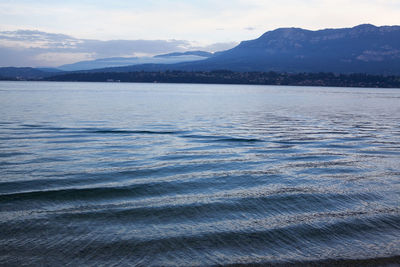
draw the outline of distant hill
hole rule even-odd
[[[208,58],[212,56],[212,53],[201,51],[190,51],[181,53],[179,52],[174,53],[159,55],[152,57],[120,57],[106,58],[87,61],[75,62],[77,63],[62,65],[57,68],[64,71],[74,71],[85,70],[114,67],[134,65],[147,64],[171,64],[183,62],[203,60]]]
[[[4,78],[19,79],[35,79],[52,76],[56,74],[60,74],[60,72],[58,72],[54,69],[46,69],[46,71],[39,69],[27,67],[0,67],[0,75],[4,80]]]
[[[198,56],[206,58],[212,57],[213,55],[213,53],[202,51],[188,51],[186,52],[177,52],[165,54],[155,56],[155,58],[166,58],[170,57],[185,56],[191,55]]]
[[[56,73],[63,72],[62,70],[55,68],[35,68],[35,69],[45,72]]]
[[[368,24],[364,24],[352,28],[332,29],[313,31],[296,28],[282,28],[267,32],[255,40],[244,41],[234,48],[220,52],[207,59],[195,62],[187,62],[169,65],[149,64],[118,68],[105,69],[100,71],[154,71],[173,70],[196,71],[224,70],[241,71],[266,71],[289,72],[322,72],[345,73],[367,73],[371,74],[400,75],[400,26],[386,26],[378,27]]]

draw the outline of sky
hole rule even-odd
[[[400,0],[274,0],[133,0],[0,0],[0,66],[56,66],[83,60],[117,56],[148,56],[163,53],[192,50],[204,50],[212,52],[231,48],[243,40],[255,39],[267,31],[282,27],[298,27],[313,30],[328,28],[352,27],[364,23],[369,23],[379,26],[400,24]]]

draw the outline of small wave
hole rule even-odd
[[[207,140],[204,142],[213,142],[232,143],[249,143],[264,142],[263,140],[255,138],[251,138],[231,137],[223,136],[205,135],[186,135],[182,136],[185,138],[189,138],[201,140]]]
[[[86,131],[90,133],[105,134],[151,134],[160,135],[179,134],[183,132],[181,131],[159,131],[141,130],[118,130],[108,129],[110,130],[105,129],[103,130],[99,129],[99,130],[90,129]]]
[[[262,142],[264,141],[260,139],[250,138],[223,138],[215,140],[217,142],[229,142],[250,143]]]
[[[24,152],[0,152],[0,158],[5,158],[19,156],[28,155],[32,155],[32,153]]]
[[[47,130],[52,132],[56,131],[71,132],[69,133],[80,132],[100,134],[161,134],[180,134],[185,133],[185,131],[167,130],[127,130],[123,129],[103,128],[77,128],[59,127],[37,124],[22,124],[21,127],[31,129]],[[14,128],[10,130],[17,130],[22,128]],[[41,133],[43,132],[38,132]]]
[[[37,124],[22,124],[19,126],[30,128],[39,128],[44,127],[47,125]]]

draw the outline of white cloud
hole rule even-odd
[[[266,31],[281,27],[295,26],[312,29],[348,27],[363,23],[371,23],[377,25],[391,25],[399,23],[398,16],[400,12],[400,0],[282,0],[278,1],[266,0],[205,0],[201,1],[185,0],[152,0],[142,1],[134,0],[130,1],[114,0],[77,0],[61,1],[39,0],[34,1],[22,0],[2,0],[0,4],[0,23],[3,29],[18,29],[22,28],[43,30],[49,32],[59,32],[87,39],[109,40],[114,39],[172,39],[193,40],[210,43],[238,41],[255,38]],[[245,28],[250,26],[257,29],[251,31]]]
[[[0,25],[8,25],[6,29],[26,28],[31,29],[40,29],[49,32],[60,32],[87,39],[109,40],[114,39],[174,39],[193,40],[205,42],[221,42],[238,41],[255,38],[264,32],[279,27],[295,26],[311,29],[342,27],[348,27],[367,22],[378,25],[390,25],[399,23],[400,1],[394,0],[284,0],[277,1],[267,0],[205,0],[201,1],[179,0],[153,0],[143,1],[101,0],[97,1],[85,0],[54,1],[44,0],[29,1],[25,0],[3,0],[0,4]],[[245,30],[248,25],[258,29],[253,31]],[[223,27],[224,31],[217,30]]]

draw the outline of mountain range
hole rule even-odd
[[[260,71],[265,72],[269,71],[295,73],[310,72],[327,72],[348,74],[353,73],[362,73],[384,75],[400,75],[400,26],[383,26],[379,27],[369,24],[364,24],[352,28],[328,29],[314,31],[297,28],[281,28],[267,32],[255,40],[244,41],[232,49],[211,54],[206,52],[198,51],[161,55],[150,58],[124,58],[104,59],[61,66],[59,70],[81,70],[85,72],[117,72],[177,70],[182,71],[199,71],[228,70],[242,72]],[[45,76],[49,76],[49,70],[39,70]],[[6,77],[4,71],[0,67],[0,76]]]
[[[201,51],[189,51],[187,52],[179,52],[171,53],[167,54],[157,55],[153,57],[118,57],[98,59],[89,61],[81,61],[76,63],[59,66],[57,69],[64,71],[71,71],[86,70],[103,68],[110,67],[114,67],[134,65],[149,64],[170,64],[184,62],[189,62],[203,60],[208,58],[212,56],[212,53]]]

